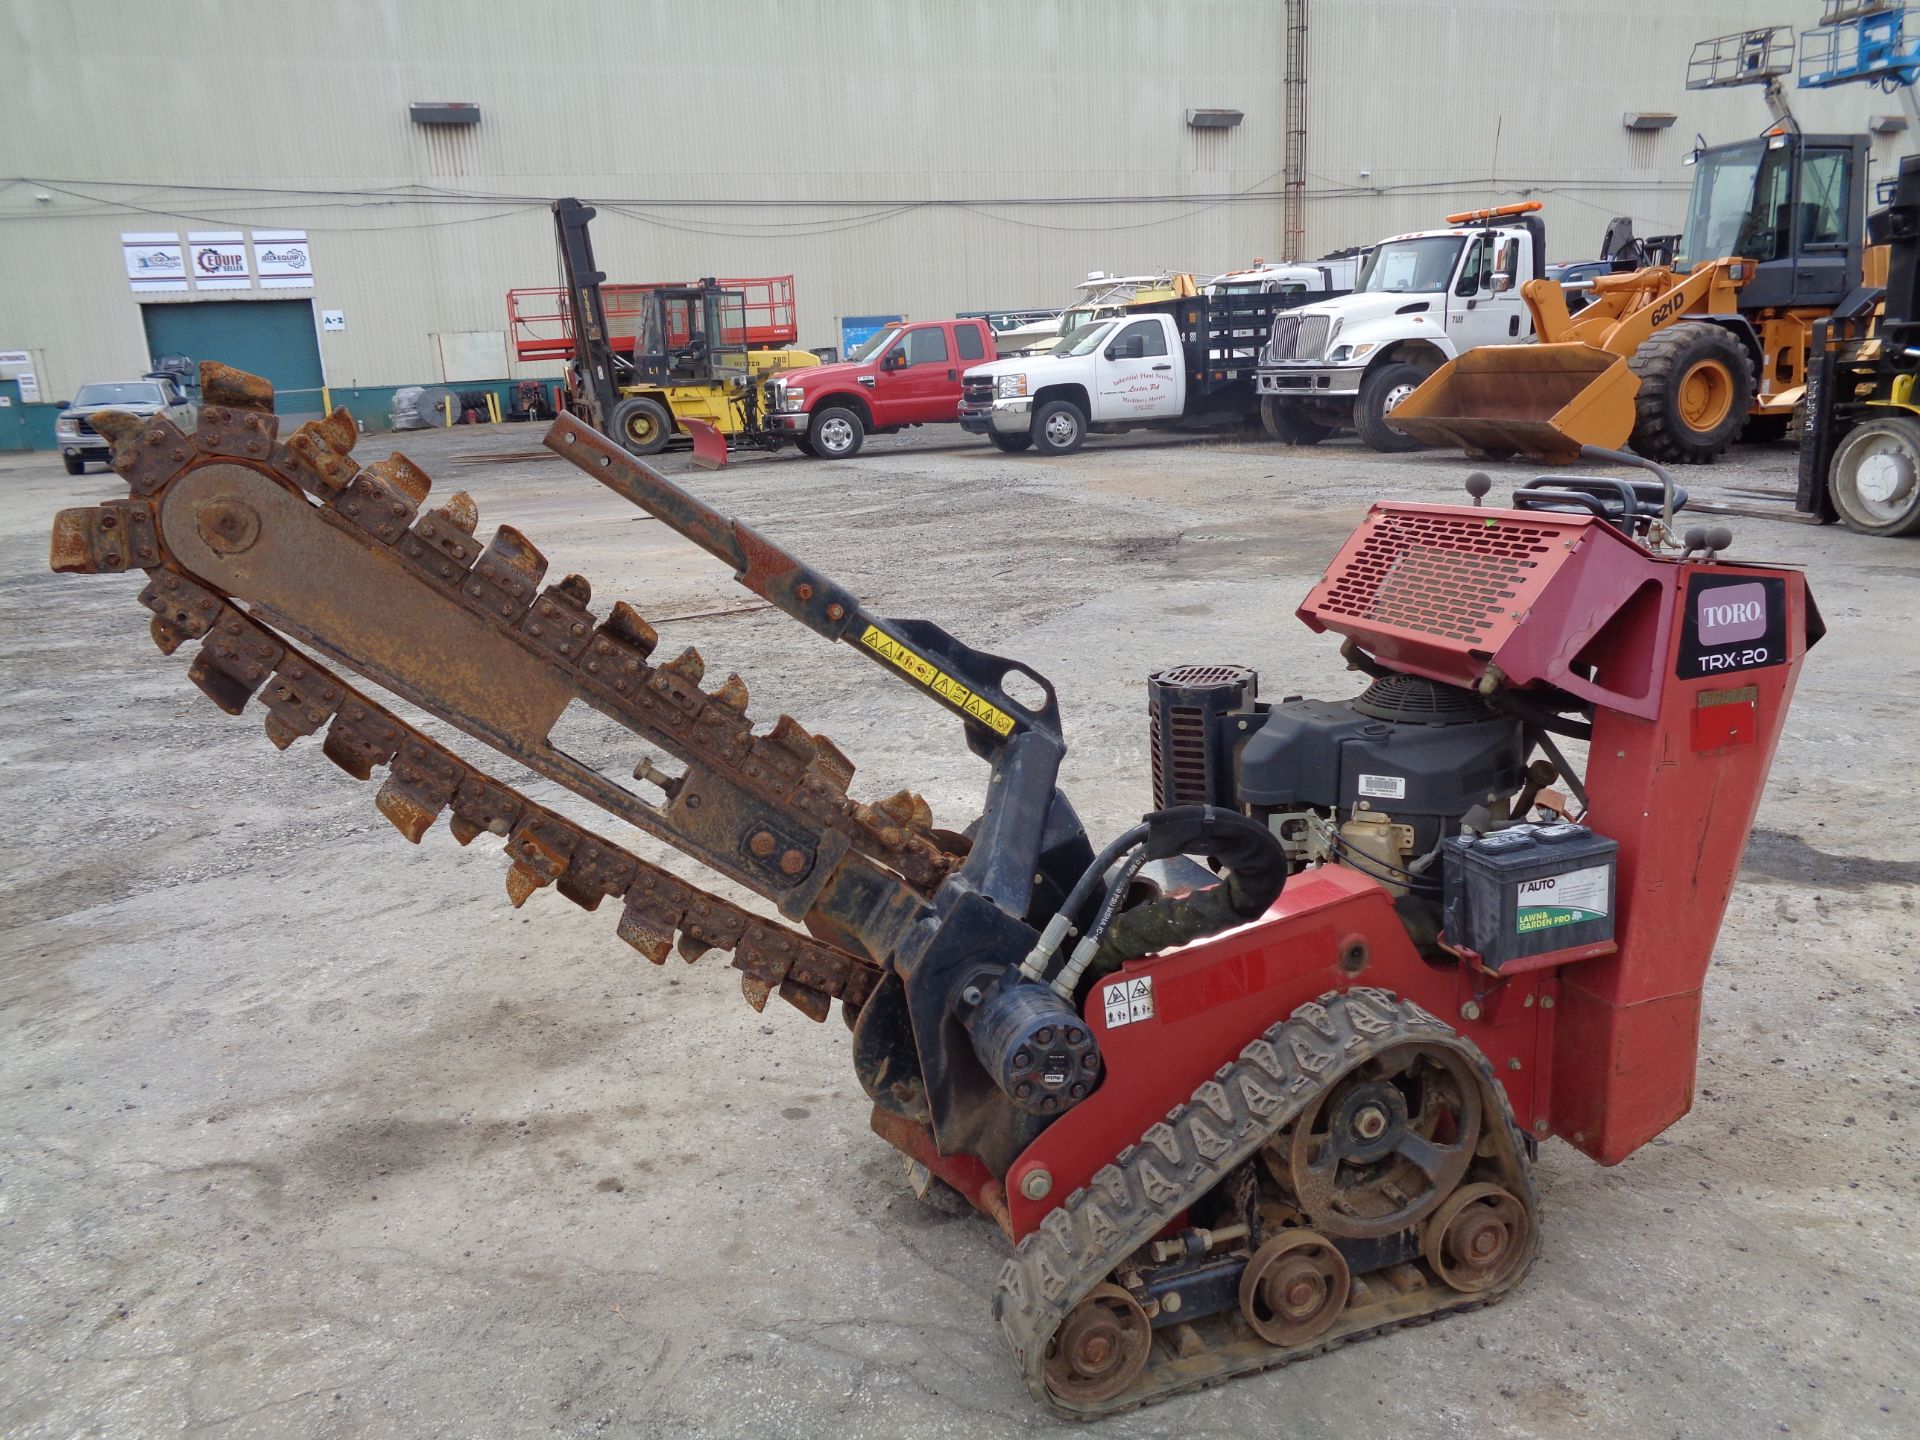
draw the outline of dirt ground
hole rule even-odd
[[[867,1119],[838,1018],[818,1027],[779,1004],[756,1017],[721,958],[656,971],[614,938],[612,907],[586,915],[549,892],[513,912],[490,841],[461,853],[443,827],[409,848],[311,741],[277,754],[256,718],[220,715],[147,640],[137,577],[55,578],[44,561],[52,511],[121,493],[110,474],[68,478],[45,456],[0,460],[0,579],[11,618],[0,654],[0,764],[12,819],[0,845],[0,1432],[9,1435],[1020,1437],[1067,1433],[1035,1411],[987,1317],[1004,1242],[990,1225],[922,1208]],[[1104,1424],[1102,1436],[1888,1437],[1920,1434],[1916,925],[1920,545],[1754,519],[1734,520],[1735,554],[1804,563],[1832,633],[1810,657],[1708,983],[1699,1097],[1692,1115],[1612,1171],[1554,1143],[1539,1158],[1545,1248],[1527,1283],[1506,1303]],[[1380,457],[1348,444],[1285,452],[1256,441],[1098,440],[1067,460],[1009,457],[937,430],[836,465],[757,456],[695,481],[701,492],[849,583],[885,614],[936,619],[969,642],[1029,661],[1059,686],[1072,746],[1062,781],[1097,838],[1128,824],[1148,803],[1141,678],[1175,660],[1252,663],[1267,692],[1349,696],[1357,682],[1291,612],[1372,498],[1454,498],[1466,465],[1448,456]],[[944,712],[781,617],[761,612],[662,625],[750,683],[763,723],[784,709],[840,742],[870,799],[910,784],[956,829],[976,811],[982,772]],[[748,604],[723,568],[555,460],[460,465],[460,456],[537,447],[531,427],[408,436],[408,453],[571,569],[658,620]],[[1792,453],[1773,448],[1684,477],[1707,493],[1791,485]],[[1530,471],[1502,467],[1495,498]]]

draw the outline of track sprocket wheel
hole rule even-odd
[[[1377,1238],[1408,1229],[1436,1206],[1465,1174],[1481,1134],[1482,1106],[1479,1087],[1465,1058],[1451,1048],[1415,1044],[1396,1047],[1362,1064],[1310,1105],[1292,1127],[1286,1151],[1286,1183],[1311,1226],[1331,1234],[1351,1238]]]

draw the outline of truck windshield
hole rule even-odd
[[[103,383],[83,386],[76,392],[73,404],[77,406],[115,405],[135,404],[163,406],[168,403],[157,384],[145,382]]]
[[[1099,346],[1115,327],[1116,321],[1105,320],[1084,326],[1065,338],[1053,352],[1056,356],[1078,356],[1087,354]]]
[[[1445,290],[1451,281],[1465,237],[1448,235],[1390,241],[1377,247],[1369,259],[1356,287],[1362,293],[1437,293]]]
[[[1786,221],[1791,148],[1770,149],[1768,139],[1761,138],[1702,153],[1696,163],[1687,219],[1675,260],[1675,270],[1683,273],[1706,261],[1737,256],[1760,261],[1778,259],[1784,252],[1779,240]]]
[[[850,351],[845,358],[850,362],[863,362],[873,357],[895,341],[902,332],[899,327],[886,327]]]

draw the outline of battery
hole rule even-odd
[[[1476,951],[1487,969],[1496,971],[1517,960],[1613,940],[1618,843],[1572,822],[1537,825],[1529,822],[1477,837],[1459,836],[1444,840],[1444,930],[1449,943]]]

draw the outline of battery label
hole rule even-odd
[[[1594,866],[1558,875],[1517,882],[1515,933],[1528,933],[1605,918],[1609,912],[1610,866]]]
[[[1406,794],[1406,783],[1404,777],[1366,774],[1358,776],[1358,791],[1361,796],[1392,799],[1404,799]]]

